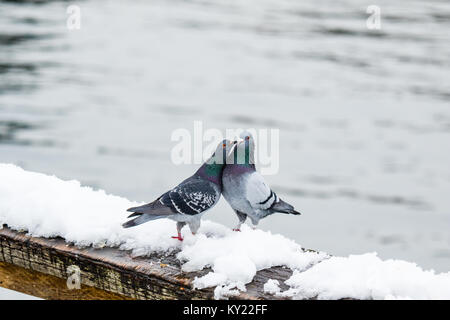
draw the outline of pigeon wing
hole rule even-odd
[[[195,215],[205,211],[213,207],[217,202],[220,192],[219,194],[211,182],[199,179],[187,181],[169,191],[168,196],[170,199],[171,206],[180,214]],[[168,202],[169,198],[164,198],[163,201]]]
[[[156,200],[151,203],[136,207],[130,208],[126,211],[133,212],[128,218],[141,215],[146,214],[157,216],[166,216],[176,214],[177,212],[173,207],[171,203],[169,197],[169,201],[164,201],[162,200],[168,198],[168,191]]]
[[[255,172],[249,176],[247,180],[246,191],[246,197],[250,204],[254,209],[258,209],[265,210],[270,208],[277,200],[277,195],[273,192],[265,181],[263,177],[257,172]]]

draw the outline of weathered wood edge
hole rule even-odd
[[[33,296],[43,298],[49,300],[127,300],[132,298],[88,286],[82,285],[76,290],[71,290],[67,287],[66,280],[53,276],[27,269],[5,262],[0,262],[0,287],[24,293]]]
[[[175,252],[168,254],[155,254],[149,257],[134,257],[128,252],[114,248],[80,248],[68,244],[61,238],[49,238],[32,237],[22,232],[18,232],[5,227],[0,230],[0,262],[5,262],[0,267],[0,277],[7,274],[9,278],[8,284],[4,279],[0,279],[0,286],[7,286],[11,289],[48,299],[199,299],[213,299],[214,295],[212,288],[199,290],[193,289],[192,282],[196,276],[201,276],[211,271],[207,269],[198,272],[192,272],[188,273],[181,271],[181,264],[175,256]],[[283,283],[293,273],[290,269],[282,267],[275,267],[259,271],[252,282],[246,286],[247,291],[231,299],[277,299],[273,296],[263,292],[263,285],[269,279],[276,279],[280,281],[282,289],[286,288]],[[68,271],[69,266],[77,266],[81,272],[81,291],[77,293],[72,292],[78,290],[63,290],[67,279],[70,275]],[[59,284],[54,278],[63,280]],[[30,282],[21,286],[20,282]],[[43,275],[51,277],[44,280]],[[10,280],[14,277],[20,277],[20,279]],[[29,288],[40,288],[33,291]],[[48,293],[44,288],[49,287]],[[12,266],[18,267],[13,270]]]

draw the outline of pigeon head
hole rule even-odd
[[[197,174],[206,179],[215,183],[220,184],[222,172],[226,163],[227,158],[234,148],[235,142],[225,139],[218,144],[218,145],[215,151],[211,157],[201,166],[197,172]]]
[[[240,133],[239,137],[243,140],[254,140],[253,135],[252,136],[251,132],[247,131],[244,131]]]
[[[207,161],[208,164],[213,164],[222,165],[226,163],[227,156],[232,152],[236,142],[227,139],[223,139],[218,145],[215,151],[211,157]]]
[[[254,151],[255,149],[255,141],[252,134],[248,131],[245,131],[240,134],[240,138],[243,140],[240,142],[245,143],[245,144],[250,150]]]
[[[255,162],[255,141],[252,134],[247,131],[243,131],[240,135],[241,140],[237,144],[234,150],[233,155],[233,163],[241,165],[254,166]]]

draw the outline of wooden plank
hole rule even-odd
[[[176,257],[176,251],[169,254],[155,254],[149,257],[132,257],[129,252],[111,248],[96,249],[91,247],[81,248],[67,244],[61,237],[52,239],[32,237],[5,227],[0,231],[0,269],[0,286],[47,299],[198,299],[213,299],[213,289],[194,290],[191,283],[195,277],[204,275],[211,270],[205,269],[199,272],[186,273],[181,270],[181,264]],[[293,273],[289,268],[275,267],[258,272],[253,282],[247,285],[247,291],[232,299],[273,299],[274,297],[263,292],[263,285],[269,279],[278,279],[282,285],[282,289],[286,288],[282,283]],[[75,265],[81,272],[81,289],[71,290],[67,288],[66,281],[71,274],[70,267]]]
[[[3,262],[0,262],[0,287],[28,294],[37,297],[50,300],[125,300],[131,298],[88,286],[82,285],[80,289],[68,289],[66,280],[42,273],[34,271]]]

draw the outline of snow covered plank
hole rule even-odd
[[[199,272],[182,272],[180,263],[175,257],[174,253],[165,256],[160,254],[145,258],[140,257],[134,258],[127,252],[112,248],[95,249],[91,247],[85,248],[79,248],[68,244],[61,238],[52,239],[32,237],[5,227],[0,230],[0,286],[47,299],[185,299],[212,299],[214,294],[212,289],[193,290],[192,283],[194,278],[205,274],[210,270],[203,270]],[[288,269],[276,267],[258,272],[252,283],[248,284],[246,291],[233,299],[274,299],[263,292],[263,286],[269,278],[274,279],[279,279],[281,283],[293,273]],[[69,290],[66,284],[67,279],[71,275],[70,266],[77,266],[81,272],[81,289]]]

